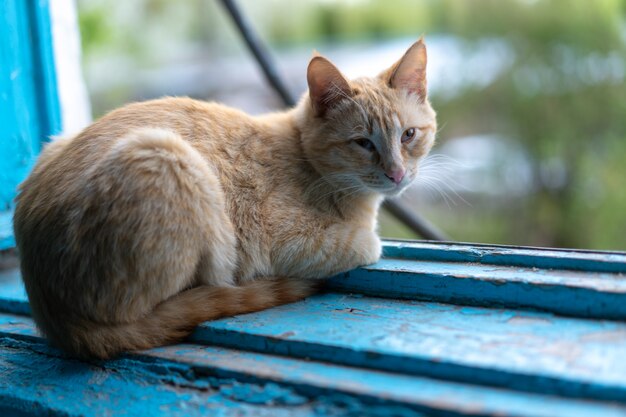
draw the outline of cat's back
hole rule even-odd
[[[188,98],[178,98],[171,97],[128,104],[105,115],[73,137],[58,139],[47,145],[41,155],[31,175],[23,185],[23,190],[38,183],[45,184],[45,189],[60,183],[68,186],[76,178],[98,163],[117,142],[126,139],[131,132],[143,129],[157,129],[175,133],[201,151],[205,156],[218,152],[224,153],[225,149],[235,145],[232,132],[237,132],[241,135],[245,135],[247,130],[253,130],[253,123],[247,114],[220,104],[200,101]]]
[[[110,147],[112,143],[125,137],[130,132],[140,129],[162,129],[176,133],[183,139],[193,144],[204,142],[208,144],[223,144],[234,131],[240,134],[244,130],[253,128],[253,122],[248,115],[240,111],[217,103],[205,102],[184,97],[169,97],[160,99],[128,104],[107,114],[85,129],[73,139],[69,149],[71,157],[76,156],[70,149],[75,149],[76,152],[84,152],[96,154]]]
[[[192,140],[196,137],[208,134],[219,134],[233,129],[253,124],[251,118],[245,113],[218,103],[201,101],[185,97],[168,97],[166,98],[128,104],[105,115],[83,131],[77,138],[82,139],[87,139],[95,137],[108,138],[120,137],[130,130],[141,128],[158,128],[170,130],[180,134],[185,140]]]

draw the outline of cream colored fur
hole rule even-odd
[[[170,98],[128,105],[105,116],[74,137],[57,140],[46,147],[29,178],[22,184],[15,213],[15,232],[21,258],[21,267],[34,318],[42,331],[56,345],[80,357],[108,358],[126,350],[141,349],[181,340],[201,321],[258,310],[303,298],[314,290],[316,280],[378,260],[382,250],[376,231],[376,216],[382,198],[399,194],[416,177],[419,163],[431,148],[436,130],[435,115],[426,98],[426,49],[421,39],[394,65],[378,77],[347,81],[327,59],[315,55],[308,68],[309,92],[295,108],[286,112],[254,117],[221,105],[182,98]]]

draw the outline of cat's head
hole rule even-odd
[[[416,177],[421,159],[427,155],[434,142],[436,130],[435,113],[427,100],[426,73],[427,54],[424,42],[421,38],[409,48],[402,58],[375,78],[346,79],[330,61],[321,56],[314,56],[309,63],[307,75],[309,93],[300,105],[304,107],[301,120],[302,138],[305,155],[317,171],[338,188],[353,193],[359,192],[383,194],[389,196],[397,195],[407,187]]]

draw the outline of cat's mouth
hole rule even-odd
[[[403,182],[395,185],[394,183],[375,185],[377,186],[367,185],[368,189],[379,194],[381,194],[388,197],[392,197],[397,196],[403,192],[408,186],[409,182]]]
[[[390,197],[394,197],[400,195],[407,187],[407,185],[401,184],[397,184],[399,185],[394,185],[388,188],[381,192],[383,194],[386,196]]]
[[[388,197],[394,197],[399,195],[409,186],[412,181],[412,179],[408,174],[404,179],[398,183],[391,181],[387,178],[382,178],[378,175],[374,174],[369,174],[360,176],[356,178],[360,185],[363,193],[373,193]]]

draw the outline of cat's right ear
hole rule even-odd
[[[352,94],[352,90],[348,82],[334,65],[327,59],[315,53],[308,66],[307,73],[307,78],[311,103],[317,117],[318,116],[323,116],[326,111],[345,98],[350,98]]]
[[[386,80],[389,87],[406,91],[417,95],[422,102],[426,100],[427,90],[426,70],[427,62],[427,56],[426,47],[422,36],[420,39],[411,46],[406,52],[403,57],[390,68],[382,73],[380,77]]]

